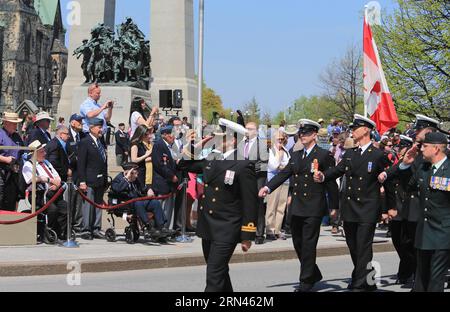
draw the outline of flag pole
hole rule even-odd
[[[199,36],[198,59],[198,106],[197,110],[198,122],[198,134],[201,139],[202,136],[202,120],[203,122],[202,113],[202,108],[203,74],[203,66],[204,32],[204,0],[199,0]]]
[[[368,7],[367,3],[364,7],[364,17],[365,23],[368,23],[368,11],[367,13]],[[367,104],[368,104],[365,100],[364,103],[364,117],[368,118],[368,108]],[[363,34],[363,56],[364,54],[364,32]],[[364,31],[364,24],[363,26],[363,33]],[[364,63],[364,59],[363,57],[363,61]],[[363,75],[364,77],[364,72]]]

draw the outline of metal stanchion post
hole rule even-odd
[[[193,240],[190,236],[186,235],[186,220],[187,200],[187,196],[188,178],[184,178],[183,181],[183,201],[181,215],[182,220],[181,235],[176,238],[177,242],[184,243],[189,243],[193,241]]]
[[[78,243],[74,240],[72,240],[72,220],[71,216],[72,210],[72,200],[73,184],[71,176],[70,178],[69,176],[67,184],[68,190],[67,189],[68,194],[67,209],[67,240],[63,245],[64,247],[69,248],[77,248],[79,247]]]

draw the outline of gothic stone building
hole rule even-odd
[[[24,100],[31,100],[41,109],[50,112],[56,112],[62,86],[67,70],[67,49],[65,45],[65,31],[62,21],[60,0],[0,0],[0,71],[2,75],[0,82],[0,111],[7,109],[16,109]]]

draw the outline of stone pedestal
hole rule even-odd
[[[151,0],[151,41],[152,69],[153,81],[150,88],[152,95],[153,105],[159,105],[159,91],[169,89],[173,90],[180,89],[183,91],[183,112],[179,115],[194,119],[197,113],[197,87],[195,79],[194,36],[193,0]]]
[[[25,222],[12,225],[0,225],[0,246],[15,246],[36,245],[37,239],[37,224],[36,217]],[[6,212],[0,212],[0,221],[12,221],[21,219],[29,215],[27,214],[14,214]]]
[[[151,101],[151,96],[150,91],[130,87],[108,86],[104,86],[100,85],[102,93],[101,94],[101,98],[99,102],[101,104],[109,100],[113,100],[115,102],[111,120],[111,122],[117,129],[119,123],[125,123],[128,127],[132,100],[136,97],[141,97],[148,102]],[[88,95],[88,86],[82,86],[74,88],[71,110],[72,113],[79,113],[81,104],[85,101]]]

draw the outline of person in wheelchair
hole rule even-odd
[[[137,198],[155,195],[152,189],[141,185],[138,179],[138,164],[130,162],[122,165],[124,172],[117,175],[113,180],[111,186],[111,192],[109,196],[116,199],[120,202],[131,200]],[[143,201],[138,201],[131,204],[130,205],[144,225],[144,234],[153,238],[160,237],[164,237],[172,234],[170,230],[163,228],[166,221],[161,205],[161,203],[157,200],[147,200]],[[155,226],[152,225],[147,212],[153,213]]]
[[[36,206],[36,210],[42,208],[55,194],[61,186],[61,178],[50,162],[46,160],[46,153],[45,148],[46,144],[42,144],[38,141],[34,141],[28,146],[36,148]],[[42,215],[38,217],[38,241],[45,241],[44,231],[45,227],[44,221],[47,217],[47,226],[58,236],[52,239],[52,243],[56,243],[57,239],[66,240],[67,214],[67,204],[61,194]],[[24,162],[22,170],[22,174],[24,182],[27,186],[26,192],[31,195],[32,183],[32,171],[33,165],[31,159],[31,153],[24,156]]]

